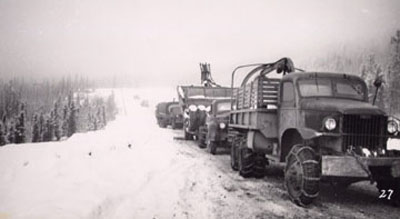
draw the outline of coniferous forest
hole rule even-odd
[[[114,119],[117,112],[113,93],[107,97],[91,96],[90,93],[94,90],[93,85],[89,80],[77,77],[73,80],[69,77],[58,80],[35,82],[26,81],[22,78],[17,78],[7,81],[0,80],[0,146],[13,143],[18,144],[28,142],[40,142],[57,141],[71,136],[75,133],[101,129],[110,121]]]

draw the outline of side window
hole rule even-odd
[[[282,88],[283,89],[282,96],[282,102],[290,102],[294,101],[294,87],[292,82],[284,82]]]

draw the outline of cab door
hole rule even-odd
[[[278,115],[279,127],[279,145],[282,146],[281,137],[284,131],[289,129],[292,128],[296,128],[297,121],[297,117],[296,94],[294,83],[291,81],[285,81],[281,83],[280,90],[280,95]],[[278,154],[283,154],[280,152],[287,153],[282,151],[281,150],[281,146],[278,150]]]

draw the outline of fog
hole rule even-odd
[[[396,29],[400,29],[400,0],[359,0],[355,1],[337,0],[322,1],[318,0],[308,1],[245,0],[241,1],[227,0],[205,0],[201,1],[187,0],[117,0],[0,0],[0,78],[19,77],[38,79],[46,77],[60,77],[66,75],[81,75],[102,80],[108,80],[114,77],[118,80],[128,82],[135,86],[174,86],[180,83],[199,84],[199,62],[210,62],[214,80],[223,84],[229,84],[231,70],[236,66],[247,63],[275,61],[283,56],[290,57],[298,64],[309,58],[314,58],[339,47],[358,49],[373,45],[380,46],[389,41]]]

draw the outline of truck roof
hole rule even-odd
[[[306,78],[338,78],[338,79],[342,78],[346,78],[350,79],[359,80],[363,81],[361,77],[355,75],[342,73],[338,73],[322,72],[294,72],[296,73],[291,73],[284,76],[283,76],[282,80],[286,81],[287,80],[296,80]]]

